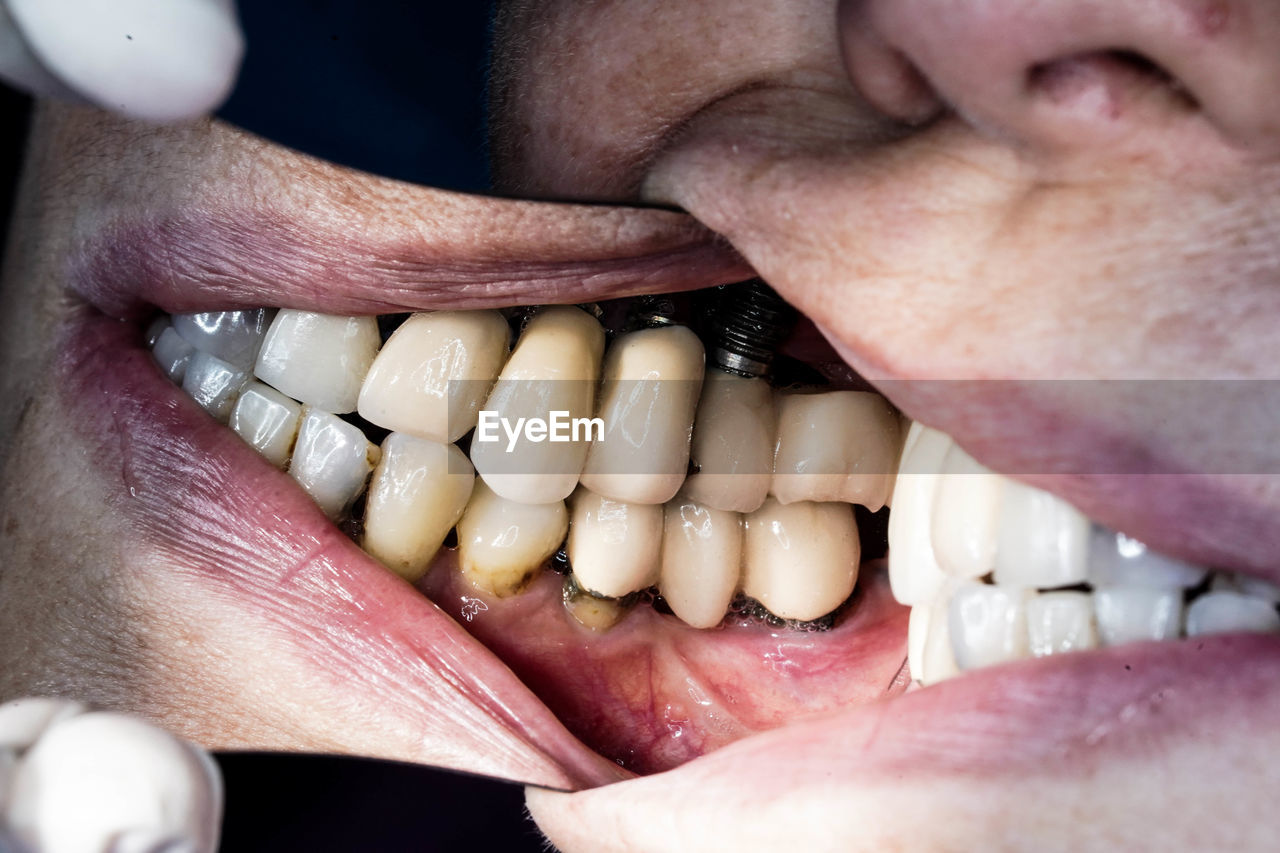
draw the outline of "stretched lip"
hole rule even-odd
[[[377,566],[328,522],[287,477],[260,463],[234,435],[176,397],[136,343],[137,325],[111,318],[137,318],[148,305],[179,312],[271,305],[350,313],[573,301],[699,287],[744,276],[742,260],[686,220],[666,212],[560,208],[583,216],[561,258],[547,262],[547,245],[527,244],[528,258],[508,249],[505,257],[471,266],[434,246],[416,246],[425,259],[406,260],[405,235],[385,236],[375,248],[294,239],[297,228],[250,214],[228,227],[226,217],[117,225],[76,262],[73,287],[100,312],[82,311],[67,324],[59,373],[66,403],[102,466],[122,473],[117,505],[146,539],[145,545],[175,565],[191,584],[257,605],[339,691],[354,682],[392,703],[388,712],[415,721],[425,744],[446,744],[409,757],[558,788],[582,788],[615,782],[629,775],[582,745],[516,675],[441,610]],[[967,728],[961,753],[977,755],[1019,735],[1020,753],[1037,754],[1037,743],[1085,738],[1134,701],[1134,660],[1148,676],[1138,687],[1142,696],[1191,679],[1200,698],[1205,686],[1228,678],[1204,660],[1251,660],[1254,674],[1269,676],[1280,663],[1280,647],[1273,640],[1217,640],[1104,651],[999,668],[897,700],[931,715],[965,711],[1013,722]],[[855,723],[868,739],[881,737],[876,768],[922,757],[902,726],[879,704],[749,738],[767,750],[813,741],[815,731],[829,733]],[[1093,702],[1063,726],[1063,689],[1042,689],[1046,673],[1059,680],[1086,678]],[[981,687],[1017,700],[997,709],[974,698]],[[1181,713],[1143,717],[1133,725],[1184,725]],[[617,240],[618,217],[630,220],[641,236],[637,241]],[[864,750],[867,744],[839,737],[840,748]],[[609,252],[591,254],[593,239],[609,244]],[[1198,714],[1203,700],[1180,704]]]

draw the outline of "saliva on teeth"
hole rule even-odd
[[[518,596],[563,549],[572,569],[563,598],[566,611],[591,630],[605,630],[625,616],[637,595],[652,589],[691,628],[715,628],[743,594],[781,619],[807,621],[826,617],[851,598],[858,580],[860,549],[853,504],[875,511],[891,503],[889,578],[894,597],[909,607],[908,660],[914,679],[929,685],[968,669],[1110,645],[1233,630],[1280,631],[1280,590],[1257,579],[1186,565],[1091,523],[1064,500],[988,471],[941,432],[904,421],[883,397],[866,391],[776,389],[763,379],[708,362],[701,340],[683,325],[661,322],[609,336],[595,313],[575,306],[544,306],[529,313],[514,340],[507,317],[496,310],[415,313],[381,343],[376,319],[265,309],[161,317],[147,328],[146,339],[161,370],[212,416],[228,425],[271,464],[289,473],[331,519],[340,522],[359,509],[359,543],[370,555],[411,583],[425,576],[451,530],[457,531],[457,571],[488,596]],[[514,464],[501,446],[467,440],[482,409],[513,418],[563,410],[575,417],[600,416],[608,426],[596,440],[520,444]],[[390,432],[378,445],[368,440],[353,416]]]

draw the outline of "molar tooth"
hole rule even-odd
[[[359,393],[358,411],[366,420],[392,430],[443,443],[455,442],[476,425],[478,409],[490,390],[509,352],[510,329],[505,318],[495,310],[473,311],[442,311],[412,315],[392,334],[374,360]]]
[[[603,435],[590,445],[579,483],[601,496],[632,503],[661,504],[675,497],[688,472],[690,437],[704,371],[703,343],[685,326],[669,326],[638,330],[615,339],[605,355],[600,402],[597,413],[604,422]]]
[[[192,354],[182,381],[182,388],[192,399],[218,421],[226,423],[242,389],[250,379],[248,371],[234,366],[210,354],[197,350]]]
[[[1029,657],[1027,621],[1027,602],[1033,592],[1026,589],[970,582],[961,583],[951,597],[948,614],[948,627],[956,662],[963,671]]]
[[[860,543],[852,506],[846,503],[801,502],[785,505],[770,496],[761,507],[744,519],[743,571],[742,590],[776,616],[805,621],[825,616],[847,599],[854,589],[859,569]]]
[[[1027,621],[1031,653],[1036,657],[1095,648],[1097,644],[1097,635],[1094,623],[1094,605],[1091,594],[1085,592],[1067,591],[1038,593],[1032,596],[1027,605]]]
[[[901,446],[900,423],[898,416],[883,397],[872,392],[837,391],[811,394],[781,394],[778,401],[777,436],[771,492],[783,505],[802,500],[820,502],[835,501],[860,504],[875,512],[883,507],[888,496]]]
[[[624,503],[597,495],[584,488],[575,492],[571,502],[571,518],[567,544],[567,550],[574,576],[583,589],[600,596],[619,598],[652,585],[658,581],[662,543],[663,509],[661,505]]]
[[[1089,522],[1079,511],[1060,498],[1045,491],[1008,479],[1004,485],[993,578],[999,585],[1048,588],[1067,586],[1083,582],[1087,576],[1087,561]]]
[[[330,518],[336,520],[346,512],[363,490],[380,454],[379,448],[368,441],[360,429],[331,413],[305,406],[289,470],[290,474]]]
[[[182,383],[188,366],[195,349],[171,328],[165,328],[160,332],[152,349],[152,355],[162,370],[170,380],[178,384]]]
[[[977,462],[957,445],[953,444],[944,457],[933,503],[931,528],[933,551],[941,568],[953,576],[970,579],[981,577],[991,571],[994,565],[1003,489],[1005,480]]]
[[[893,510],[890,514],[888,528],[890,585],[896,600],[905,605],[928,604],[942,587],[947,578],[936,559],[932,542],[932,512],[941,466],[953,441],[946,435],[916,422],[909,429],[893,495]]]
[[[1148,640],[1164,640],[1177,638],[1181,632],[1183,609],[1182,590],[1116,586],[1099,588],[1094,591],[1095,612],[1098,634],[1101,646],[1113,646]]]
[[[325,411],[341,414],[355,411],[361,385],[378,350],[380,340],[376,318],[372,316],[337,316],[282,308],[274,319],[261,346],[254,371],[260,379],[290,397]]]
[[[765,380],[734,375],[717,369],[709,369],[706,374],[694,423],[690,457],[699,470],[685,480],[683,491],[689,498],[716,510],[746,512],[757,510],[766,498],[772,477],[775,436],[775,409],[772,391]]]
[[[662,562],[659,583],[661,593],[677,617],[695,628],[710,628],[720,624],[738,587],[743,543],[742,521],[739,514],[713,509],[682,496],[665,505]]]
[[[493,413],[498,422],[513,424],[524,417],[548,418],[551,411],[568,411],[568,418],[591,417],[605,336],[598,320],[577,307],[549,306],[532,316],[482,409]],[[477,471],[493,491],[507,499],[523,503],[553,503],[569,496],[578,482],[588,448],[588,441],[532,443],[522,439],[511,453],[504,434],[496,441],[480,441],[478,431],[471,443],[471,458]]]
[[[397,574],[409,581],[416,581],[424,575],[448,533],[458,521],[471,495],[475,478],[470,462],[458,447],[393,432],[382,443],[381,456],[373,473],[366,502],[362,548]]]
[[[283,469],[289,462],[301,419],[301,405],[261,382],[251,381],[241,392],[230,415],[229,426],[274,466]]]
[[[1226,591],[1239,592],[1249,596],[1266,600],[1274,604],[1280,603],[1280,586],[1260,578],[1237,572],[1219,572],[1214,574],[1210,586],[1210,591]]]
[[[1141,542],[1126,535],[1095,525],[1090,540],[1088,560],[1088,580],[1094,587],[1115,586],[1130,586],[1175,589],[1196,587],[1204,578],[1208,570],[1151,551]]]
[[[256,309],[185,314],[174,314],[171,319],[172,325],[176,332],[198,350],[209,353],[236,367],[248,370],[254,365],[260,347],[275,314],[273,309]]]
[[[1186,636],[1242,632],[1267,633],[1280,633],[1280,617],[1273,602],[1241,593],[1228,591],[1214,591],[1200,596],[1191,603],[1186,612]]]
[[[457,525],[459,565],[464,576],[478,587],[502,598],[519,593],[546,560],[554,554],[564,540],[569,526],[568,512],[563,501],[545,504],[520,504],[497,495],[481,480],[477,480],[470,501]]]

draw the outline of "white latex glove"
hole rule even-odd
[[[215,764],[204,751],[150,724],[123,714],[94,711],[79,703],[34,697],[0,705],[0,851],[18,853],[208,853],[216,850],[222,805],[221,780]]]
[[[244,46],[233,0],[0,0],[0,79],[33,94],[86,101],[127,116],[157,122],[169,122],[198,116],[214,110],[229,94],[238,71]]]

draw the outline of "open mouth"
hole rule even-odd
[[[84,365],[114,351],[127,379],[112,380],[112,399],[136,399],[132,413],[112,409],[115,421],[157,424],[135,438],[139,491],[162,468],[196,495],[162,500],[181,520],[254,526],[274,549],[322,551],[334,571],[360,578],[341,591],[310,583],[320,612],[354,589],[371,597],[344,603],[362,613],[375,601],[408,627],[429,599],[501,660],[567,729],[599,755],[639,774],[665,770],[755,733],[931,695],[945,708],[962,672],[987,669],[1009,695],[1047,674],[1122,681],[1137,668],[1164,680],[1170,655],[1196,654],[1217,641],[1221,654],[1240,657],[1240,637],[1207,640],[1207,634],[1280,633],[1280,589],[1257,576],[1184,563],[1092,522],[1061,498],[989,471],[941,432],[905,420],[889,400],[852,373],[805,320],[794,333],[775,315],[744,344],[723,334],[760,303],[758,283],[708,291],[579,305],[354,316],[262,308],[158,316],[145,327],[93,317],[68,363],[81,391],[104,376]],[[603,420],[601,435],[557,444],[499,431],[497,443],[478,441],[477,424],[488,411],[506,423],[553,411]],[[497,715],[529,741],[562,739],[523,699]],[[582,757],[548,784],[572,786],[608,781],[607,771]],[[228,554],[205,555],[211,572],[227,571]],[[562,768],[573,763],[567,748],[548,748]],[[1062,713],[1026,700],[1022,714]]]

